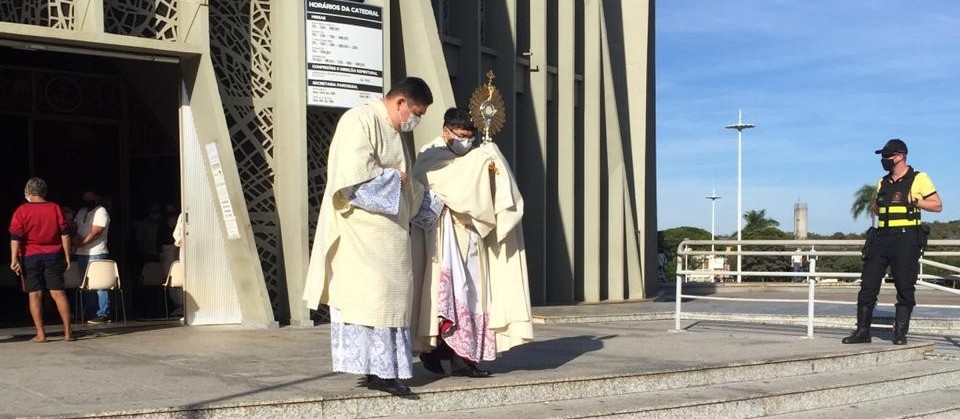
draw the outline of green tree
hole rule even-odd
[[[674,280],[676,276],[676,262],[677,248],[682,241],[687,239],[694,240],[709,240],[711,236],[710,232],[696,227],[684,226],[665,230],[658,232],[658,239],[659,251],[665,254],[666,260],[666,276],[668,281]]]
[[[790,260],[790,256],[743,256],[743,271],[766,272],[776,272],[787,271],[791,269]],[[768,226],[764,228],[755,228],[749,229],[745,228],[743,235],[743,240],[786,240],[793,237],[774,226]],[[781,245],[763,245],[761,246],[751,246],[743,250],[781,251],[787,250]],[[768,278],[752,276],[744,276],[743,281],[789,281],[791,278],[783,277],[774,277]],[[736,257],[732,256],[730,260],[731,267],[735,270]]]
[[[870,216],[871,222],[871,226],[875,226],[875,216],[872,211],[872,206],[876,197],[876,186],[868,184],[865,184],[858,189],[854,194],[854,201],[851,207],[851,213],[855,221],[861,214]]]
[[[765,208],[760,210],[749,210],[743,215],[745,222],[744,231],[749,230],[761,230],[778,227],[780,223],[774,219],[766,217],[766,212]]]

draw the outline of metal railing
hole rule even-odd
[[[750,302],[807,303],[807,337],[812,339],[814,331],[815,304],[856,305],[855,301],[824,300],[815,298],[815,288],[822,278],[839,278],[860,279],[861,272],[840,272],[818,271],[816,261],[824,257],[860,256],[864,240],[685,240],[678,246],[675,291],[675,331],[681,331],[682,303],[683,298],[691,299]],[[739,277],[805,277],[808,290],[806,299],[774,299],[708,296],[684,294],[682,288],[684,281],[694,276],[702,278],[711,278],[713,283],[718,278]],[[736,255],[769,257],[802,255],[808,262],[808,270],[800,272],[769,271],[739,271],[708,269],[691,269],[689,258],[694,257],[738,256]],[[932,257],[960,256],[960,250],[935,250],[947,247],[960,247],[960,240],[930,240],[920,260],[920,272],[917,285],[953,294],[960,295],[960,290],[931,283],[925,280],[960,281],[960,267],[954,266],[928,259]],[[926,274],[922,271],[924,266],[934,267],[954,273],[945,275]],[[801,250],[743,250],[758,246],[782,246]],[[915,307],[950,309],[960,309],[960,305],[925,305],[919,304]],[[712,250],[718,246],[729,246],[725,251]],[[705,250],[694,250],[702,246],[710,246]],[[894,305],[877,303],[878,307]],[[857,250],[844,250],[854,246]],[[739,244],[741,250],[736,250]]]

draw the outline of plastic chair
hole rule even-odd
[[[83,296],[80,290],[83,281],[83,277],[79,271],[75,262],[64,272],[64,290],[74,289],[75,297],[73,306],[74,308],[74,320],[79,324],[81,324],[83,320],[83,313],[81,305]]]
[[[107,259],[89,261],[80,288],[81,291],[93,291],[106,290],[108,291],[119,290],[121,295],[120,299],[123,316],[124,326],[126,326],[125,300],[120,281],[119,272],[115,261]],[[81,312],[83,309],[83,300],[81,297]],[[115,310],[113,315],[117,316]]]
[[[175,288],[179,288],[181,294],[181,298],[180,300],[181,304],[185,304],[184,293],[185,274],[183,264],[179,259],[170,264],[166,277],[166,280],[164,284],[165,289]],[[165,306],[166,317],[169,318],[169,308],[168,299],[164,298]]]
[[[141,284],[144,286],[164,286],[166,281],[164,274],[163,264],[160,262],[154,261],[145,263],[141,271]]]
[[[163,263],[155,261],[145,263],[141,270],[141,285],[145,287],[157,287],[158,302],[156,307],[160,309],[160,300],[166,301],[165,295],[166,291],[164,287],[166,279]]]

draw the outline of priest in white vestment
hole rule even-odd
[[[397,82],[383,99],[376,99],[345,112],[340,119],[329,148],[326,183],[306,279],[304,298],[309,308],[316,309],[320,303],[329,305],[331,318],[331,351],[334,371],[365,375],[365,386],[400,396],[410,394],[410,389],[397,379],[412,378],[412,344],[410,330],[413,290],[409,228],[411,222],[426,199],[427,208],[431,202],[422,185],[408,177],[411,164],[401,133],[412,131],[433,100],[429,87],[420,78],[410,77]]]
[[[421,352],[420,358],[425,368],[439,374],[446,374],[439,360],[450,359],[452,376],[485,377],[491,373],[478,367],[478,362],[494,360],[498,353],[533,339],[527,271],[521,224],[523,201],[510,168],[498,147],[492,141],[475,147],[475,129],[466,110],[453,108],[445,113],[441,136],[420,150],[414,169],[414,179],[427,186],[444,204],[440,218],[434,227],[424,229],[423,248],[414,248],[414,258],[421,258],[424,266],[416,317],[414,347]]]

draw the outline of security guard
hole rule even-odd
[[[864,250],[864,260],[861,276],[861,288],[858,295],[857,310],[857,330],[841,341],[846,344],[871,342],[870,329],[873,312],[884,274],[888,266],[895,281],[897,296],[893,344],[898,345],[906,344],[910,318],[915,302],[914,293],[919,271],[919,258],[926,241],[927,229],[921,226],[920,211],[940,212],[942,208],[941,200],[930,178],[926,173],[916,171],[906,163],[907,145],[899,139],[891,139],[876,153],[881,155],[881,165],[889,173],[881,178],[878,184],[876,199],[872,206],[872,211],[878,218],[877,228],[869,231]]]

